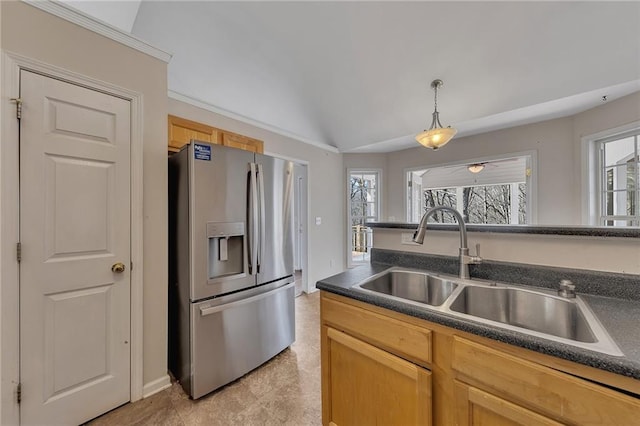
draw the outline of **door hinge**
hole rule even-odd
[[[18,120],[20,120],[22,115],[22,106],[23,102],[21,98],[11,98],[10,100],[16,103],[16,116]]]
[[[19,383],[16,388],[16,398],[17,404],[19,404],[21,403],[22,395],[22,388],[21,383]]]
[[[17,262],[20,263],[21,261],[22,255],[22,251],[21,244],[19,241],[16,246],[16,250]]]
[[[130,263],[130,271],[134,271],[133,270],[134,265],[132,261]]]

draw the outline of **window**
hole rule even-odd
[[[522,224],[531,223],[531,187],[530,183],[532,155],[524,155],[516,157],[487,160],[480,162],[472,161],[467,164],[431,167],[407,172],[407,221],[412,222],[419,222],[424,212],[433,207],[442,205],[454,208],[460,212],[467,223],[480,224]],[[438,212],[429,219],[434,222],[454,223],[455,219],[447,213]],[[472,173],[468,168],[468,164],[483,164],[484,168],[480,172]]]
[[[371,229],[365,226],[365,222],[374,222],[379,220],[380,187],[379,189],[380,171],[349,170],[348,175],[348,199],[349,217],[348,236],[351,246],[349,264],[365,262],[369,261],[373,238]]]
[[[597,225],[604,226],[640,226],[640,128],[625,134],[597,140],[594,142],[597,155],[596,177],[597,181],[597,194],[596,207],[598,212],[597,219]]]

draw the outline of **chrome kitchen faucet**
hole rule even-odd
[[[444,206],[437,206],[427,211],[423,216],[418,227],[413,236],[413,241],[420,244],[423,244],[426,231],[427,221],[430,216],[439,211],[446,211],[450,213],[455,217],[459,227],[460,237],[459,260],[459,277],[462,279],[470,279],[468,264],[477,264],[481,263],[482,259],[479,255],[479,244],[476,245],[476,256],[470,256],[467,244],[467,238],[466,225],[460,213],[456,210],[450,207]]]

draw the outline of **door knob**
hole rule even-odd
[[[112,272],[117,273],[121,273],[125,271],[125,266],[122,262],[118,262],[114,264],[113,264],[111,268]]]

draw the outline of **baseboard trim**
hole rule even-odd
[[[144,384],[143,389],[143,399],[151,396],[171,386],[170,376],[167,374],[151,382]]]

